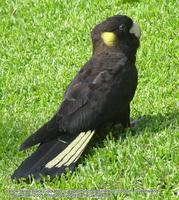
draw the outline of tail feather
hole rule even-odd
[[[20,150],[24,150],[32,146],[40,143],[45,143],[43,142],[49,141],[57,137],[58,134],[59,136],[58,124],[56,124],[56,114],[50,121],[45,124],[40,128],[33,134],[26,139],[20,147]]]
[[[48,175],[52,178],[65,172],[67,167],[70,171],[73,171],[78,160],[82,153],[94,134],[94,131],[85,132],[80,133],[78,136],[74,137],[68,137],[60,139],[55,139],[47,143],[42,144],[33,154],[24,161],[22,163],[15,171],[11,178],[14,179],[18,180],[22,178],[26,178],[31,177],[35,178],[37,180],[41,179],[42,176],[46,176]]]

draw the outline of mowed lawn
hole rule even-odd
[[[79,189],[84,190],[116,189],[122,191],[113,195],[110,199],[177,199],[179,194],[179,131],[178,127],[179,119],[179,104],[177,97],[177,92],[179,81],[179,67],[177,57],[178,40],[177,42],[179,22],[177,18],[178,10],[176,1],[158,0],[128,1],[102,0],[90,1],[82,0],[66,1],[44,0],[40,1],[30,0],[5,1],[0,0],[0,199],[11,199],[16,197],[11,196],[8,190],[28,189],[33,190],[75,190]],[[33,152],[34,148],[26,152],[19,152],[18,148],[25,138],[32,133],[53,115],[62,99],[65,90],[68,84],[83,64],[90,58],[92,49],[91,45],[90,32],[93,27],[104,19],[117,13],[126,14],[136,21],[142,28],[141,46],[137,55],[137,66],[139,73],[139,82],[136,94],[131,106],[131,115],[133,119],[145,115],[144,119],[137,128],[123,132],[115,130],[119,136],[118,140],[110,133],[100,146],[92,146],[80,161],[78,166],[73,174],[69,173],[53,180],[42,183],[33,182],[29,184],[12,182],[10,176],[20,163]],[[154,192],[143,192],[138,190],[153,190]]]

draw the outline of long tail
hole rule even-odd
[[[64,137],[63,139],[59,138],[43,144],[29,157],[24,161],[22,162],[20,166],[16,169],[11,178],[14,179],[18,180],[22,178],[27,178],[32,177],[37,180],[41,179],[42,176],[46,176],[48,175],[52,178],[66,171],[66,167],[67,168],[71,171],[73,171],[76,164],[78,160],[82,153],[94,134],[94,131],[90,131],[86,132],[83,132],[74,138],[66,138],[66,142]]]
[[[40,128],[34,133],[30,136],[21,144],[20,149],[20,150],[24,150],[34,145],[41,143],[46,143],[48,141],[52,140],[58,136],[59,135],[60,135],[59,133],[57,121],[57,117],[55,114],[54,117]]]

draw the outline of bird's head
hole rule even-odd
[[[95,26],[91,33],[92,40],[93,44],[93,52],[100,51],[105,50],[103,49],[113,50],[113,49],[117,50],[121,50],[128,53],[133,53],[135,54],[137,49],[139,46],[139,40],[141,35],[141,31],[139,26],[135,23],[134,23],[132,19],[124,15],[115,15],[115,16],[107,18],[106,20],[99,24]]]

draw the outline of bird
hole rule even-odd
[[[44,177],[48,176],[52,178],[59,176],[68,170],[73,171],[75,168],[79,159],[95,134],[102,134],[107,127],[112,127],[119,123],[125,128],[130,127],[130,104],[134,96],[137,87],[138,79],[138,72],[135,64],[137,51],[140,45],[141,30],[138,24],[134,22],[131,18],[126,15],[118,14],[107,18],[93,28],[91,32],[92,50],[91,58],[87,61],[67,87],[61,104],[50,120],[42,126],[25,140],[20,147],[20,150],[25,150],[35,145],[38,145],[36,151],[22,162],[20,166],[15,170],[11,177],[16,180],[32,178],[36,180],[40,180]]]

